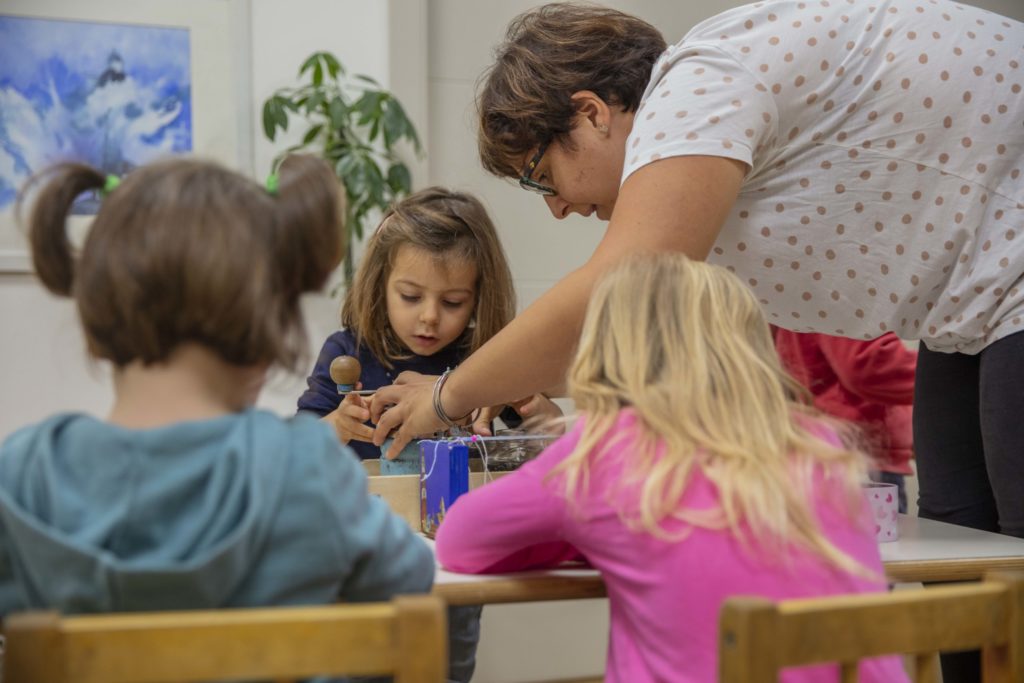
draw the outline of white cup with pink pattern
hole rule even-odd
[[[898,507],[899,503],[898,488],[896,484],[870,482],[864,485],[872,513],[873,521],[878,542],[887,542],[899,540],[898,517]]]

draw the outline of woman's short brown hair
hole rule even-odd
[[[386,286],[400,246],[410,245],[426,251],[439,259],[452,259],[473,264],[477,269],[476,298],[470,325],[457,342],[468,355],[480,347],[511,320],[515,312],[515,293],[507,260],[495,227],[482,204],[473,196],[439,187],[431,187],[414,194],[395,204],[384,216],[378,228],[368,242],[351,286],[346,293],[342,309],[342,324],[356,335],[357,344],[364,345],[385,367],[392,368],[394,360],[410,357],[410,353],[391,326],[387,311]]]
[[[213,162],[180,157],[138,168],[103,199],[79,254],[70,246],[65,221],[75,199],[84,192],[100,190],[107,180],[100,171],[82,164],[64,162],[39,175],[30,185],[41,183],[27,226],[33,261],[39,279],[51,292],[75,299],[90,354],[120,367],[136,361],[147,365],[164,362],[180,344],[191,342],[205,346],[230,363],[240,366],[275,362],[293,369],[305,352],[305,337],[298,301],[300,293],[320,288],[342,255],[339,186],[328,164],[312,157],[291,156],[280,165],[278,191],[273,195],[260,185]]]
[[[572,128],[576,111],[570,96],[581,90],[591,90],[609,104],[631,111],[636,111],[649,80],[654,63],[667,46],[660,32],[651,25],[638,18],[610,8],[569,3],[552,3],[529,11],[515,18],[509,26],[504,41],[496,50],[494,63],[484,75],[477,97],[479,121],[478,149],[484,169],[498,176],[516,177],[521,173],[523,156],[544,142],[563,142]]]

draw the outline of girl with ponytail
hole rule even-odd
[[[287,157],[267,188],[212,162],[179,158],[139,168],[120,184],[81,164],[60,164],[29,183],[34,193],[27,227],[35,271],[47,290],[74,299],[91,356],[112,364],[115,400],[103,420],[83,414],[61,414],[13,433],[0,448],[0,585],[0,616],[16,610],[50,608],[68,613],[328,603],[338,600],[383,600],[394,594],[428,590],[434,573],[431,552],[382,501],[367,495],[364,470],[326,424],[306,415],[286,420],[252,407],[270,366],[297,367],[305,345],[299,295],[320,288],[342,256],[340,192],[330,167],[313,157]],[[66,219],[78,195],[100,190],[102,204],[79,252],[67,238]]]

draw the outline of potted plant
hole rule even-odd
[[[421,154],[421,145],[414,127],[397,98],[368,76],[356,74],[350,79],[340,61],[332,53],[319,51],[309,56],[299,68],[300,85],[278,89],[263,103],[262,119],[265,135],[273,142],[278,130],[287,131],[290,115],[302,119],[307,127],[300,143],[290,147],[274,159],[274,171],[284,155],[292,151],[313,149],[332,164],[346,191],[345,242],[345,282],[350,282],[354,266],[351,247],[354,239],[361,239],[364,233],[364,223],[375,209],[383,210],[395,200],[411,190],[411,173],[397,155],[396,148],[402,139],[410,142],[416,154]]]

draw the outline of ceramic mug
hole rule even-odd
[[[896,484],[872,482],[864,485],[870,506],[877,539],[880,542],[896,541],[899,537],[898,522],[898,509],[899,503],[898,488]]]

